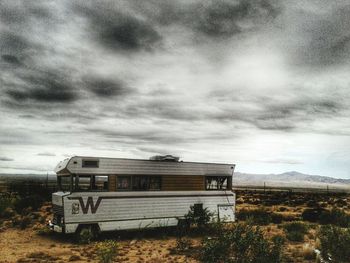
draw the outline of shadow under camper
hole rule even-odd
[[[60,162],[55,169],[57,175],[59,191],[52,194],[52,201],[54,214],[52,224],[54,231],[64,233],[74,233],[85,227],[91,227],[99,231],[108,231],[145,228],[150,227],[173,226],[177,225],[192,206],[201,209],[207,208],[218,219],[222,221],[235,221],[235,196],[232,190],[232,178],[235,165],[230,164],[188,162],[179,161],[177,157],[167,155],[152,157],[148,160],[115,158],[86,157],[76,156]]]

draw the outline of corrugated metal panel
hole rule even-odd
[[[56,173],[59,173],[59,169],[64,170],[65,166],[70,173],[83,174],[111,174],[134,175],[217,175],[228,176],[232,175],[235,164],[198,163],[192,162],[174,162],[160,161],[146,160],[128,159],[110,158],[88,157],[72,157],[69,161],[65,161],[58,166],[61,168],[56,168]],[[82,167],[82,160],[99,160],[99,168],[90,168]]]

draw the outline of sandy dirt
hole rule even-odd
[[[41,236],[31,229],[22,230],[10,228],[0,233],[0,239],[1,255],[0,262],[66,262],[70,261],[79,262],[99,262],[94,252],[95,243],[87,245],[76,244],[72,236],[70,241],[67,237],[63,237],[58,234],[52,234],[45,236]],[[176,245],[176,237],[165,237],[160,239],[150,239],[144,238],[140,240],[135,239],[131,240],[122,240],[118,242],[118,255],[115,262],[185,262],[194,263],[199,261],[185,254],[181,255],[174,252]],[[199,239],[192,239],[192,246],[199,245]]]

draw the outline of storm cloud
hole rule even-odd
[[[0,2],[0,107],[1,111],[0,142],[1,155],[13,160],[9,171],[13,172],[16,167],[32,167],[28,171],[52,169],[62,156],[83,155],[99,155],[121,157],[144,158],[156,153],[173,153],[187,160],[200,161],[236,162],[240,171],[258,173],[279,173],[290,169],[312,174],[349,177],[348,156],[350,129],[349,61],[350,47],[350,6],[345,0],[334,3],[324,0],[301,1],[270,0],[142,1],[138,0],[124,1],[38,1],[34,2],[5,0]]]

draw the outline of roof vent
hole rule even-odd
[[[150,157],[150,160],[158,161],[162,161],[177,162],[179,161],[179,157],[178,157],[171,155],[157,155]]]

